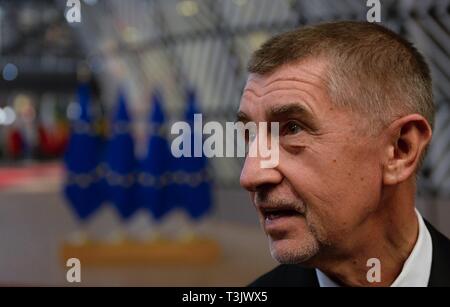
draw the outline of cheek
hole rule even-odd
[[[301,154],[279,158],[283,162],[284,174],[306,204],[309,218],[311,222],[324,229],[329,228],[339,231],[354,227],[370,213],[378,205],[381,186],[381,172],[377,162],[377,156],[375,152],[365,148],[354,148],[346,146],[341,148],[335,145],[334,150],[316,150],[307,147]]]

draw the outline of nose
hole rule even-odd
[[[253,157],[247,156],[244,163],[241,174],[240,179],[240,185],[247,190],[251,192],[256,192],[259,186],[270,185],[276,185],[282,182],[283,177],[277,168],[261,168],[261,157]]]

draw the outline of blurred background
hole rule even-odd
[[[167,126],[175,120],[189,120],[193,110],[201,111],[204,121],[233,121],[246,79],[246,64],[252,52],[272,35],[303,25],[335,20],[365,20],[368,8],[363,0],[80,0],[80,22],[70,22],[79,17],[71,9],[76,1],[56,0],[0,0],[0,285],[67,285],[65,264],[60,255],[64,242],[82,245],[93,240],[118,244],[126,238],[140,242],[155,240],[160,236],[185,239],[192,234],[207,236],[219,244],[222,253],[214,263],[201,265],[169,265],[151,264],[82,266],[82,285],[237,286],[245,285],[275,265],[247,194],[238,185],[242,159],[222,158],[172,162],[165,158]],[[382,23],[413,41],[426,56],[433,73],[437,115],[433,141],[419,181],[419,209],[441,232],[450,235],[450,0],[382,0]],[[161,197],[161,187],[166,189]]]

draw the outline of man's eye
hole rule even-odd
[[[256,132],[251,130],[246,129],[242,131],[240,131],[240,132],[243,137],[246,144],[253,142],[256,137]]]
[[[256,132],[254,131],[250,131],[252,130],[248,131],[248,129],[245,133],[245,137],[246,143],[248,143],[253,142],[256,137]]]
[[[302,126],[297,122],[293,121],[289,121],[285,126],[283,130],[284,130],[284,134],[290,135],[299,133],[300,132],[303,130]]]

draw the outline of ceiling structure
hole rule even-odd
[[[24,0],[20,1],[6,0],[0,0],[0,66],[4,75],[0,80],[0,92],[20,88],[36,91],[57,90],[64,91],[72,88],[76,82],[75,74],[77,62],[82,58],[83,52],[77,47],[78,43],[71,28],[67,24],[63,15],[53,1],[36,1]],[[9,81],[8,74],[12,70],[14,82]],[[4,68],[7,64],[10,70]]]

